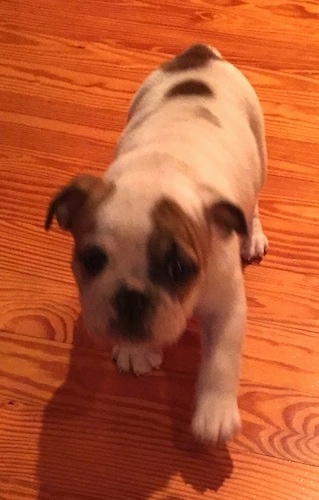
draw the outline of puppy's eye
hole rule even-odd
[[[94,277],[98,275],[106,266],[108,262],[108,258],[106,254],[103,250],[96,246],[91,246],[86,248],[79,253],[79,260],[86,271],[90,276]]]
[[[166,271],[169,278],[172,283],[180,285],[186,283],[194,277],[198,273],[198,268],[196,264],[192,261],[190,259],[188,260],[178,255],[176,249],[174,249],[167,255],[166,266]]]

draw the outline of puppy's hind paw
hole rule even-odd
[[[214,445],[224,443],[233,437],[241,427],[241,421],[238,409],[236,398],[230,397],[226,397],[220,398],[215,395],[207,395],[201,397],[198,403],[192,423],[192,430],[196,439],[203,443],[209,443]]]

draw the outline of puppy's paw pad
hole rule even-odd
[[[119,371],[127,372],[131,371],[136,375],[142,375],[147,373],[153,369],[159,369],[163,359],[162,353],[160,351],[145,345],[130,345],[123,344],[114,346],[112,353],[112,358],[117,364]]]
[[[220,444],[225,442],[232,438],[241,427],[241,421],[238,409],[236,398],[224,398],[223,400],[215,396],[208,396],[201,399],[198,404],[192,423],[192,428],[194,436],[200,441],[204,443]]]
[[[241,256],[244,261],[248,262],[256,260],[257,261],[262,259],[266,253],[268,249],[269,245],[268,240],[263,231],[255,231],[251,236],[244,240],[242,245],[241,252]]]

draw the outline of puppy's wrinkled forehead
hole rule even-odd
[[[107,200],[99,206],[96,214],[97,230],[100,234],[106,233],[109,236],[114,236],[118,238],[141,239],[143,234],[149,231],[150,223],[149,213],[151,209],[152,201],[148,196],[140,192],[136,193],[132,192],[131,186],[120,185],[112,198]]]

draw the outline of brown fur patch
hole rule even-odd
[[[149,91],[149,88],[145,86],[145,83],[138,91],[132,101],[128,114],[127,122],[129,122],[138,108],[141,104],[144,98]]]
[[[129,127],[129,132],[135,131],[137,129],[147,121],[154,113],[154,111],[151,111],[146,113],[140,117],[136,119],[132,119],[130,122]]]
[[[225,200],[221,200],[214,203],[209,209],[207,213],[208,220],[214,222],[223,232],[227,236],[231,234],[234,231],[243,236],[247,236],[248,233],[247,224],[243,211],[237,206],[232,203]]]
[[[148,251],[149,273],[151,279],[155,284],[164,288],[177,296],[179,300],[183,301],[198,278],[201,269],[204,267],[208,257],[210,232],[209,225],[204,222],[202,225],[194,221],[173,201],[164,197],[155,207],[152,214],[153,224],[153,229],[148,242]],[[190,280],[176,286],[172,283],[165,267],[167,262],[167,255],[171,251],[172,245],[176,246],[178,257],[183,261],[194,264],[198,271],[194,275]]]
[[[218,127],[221,127],[221,124],[219,118],[216,116],[208,109],[203,106],[198,106],[195,111],[194,113],[196,117],[202,118],[208,121]]]
[[[45,229],[48,231],[55,216],[61,228],[72,233],[75,239],[93,230],[95,222],[94,216],[99,205],[109,197],[113,192],[115,188],[114,183],[106,183],[100,178],[88,175],[83,175],[76,178],[56,194],[50,202],[47,213],[45,223]]]
[[[200,80],[192,79],[188,79],[173,85],[167,92],[165,96],[169,98],[183,96],[213,96],[213,92],[211,88],[204,82]]]
[[[167,72],[176,72],[204,67],[213,59],[219,59],[219,57],[208,47],[203,44],[197,44],[190,47],[186,50],[172,59],[166,62],[162,65],[162,69]]]

